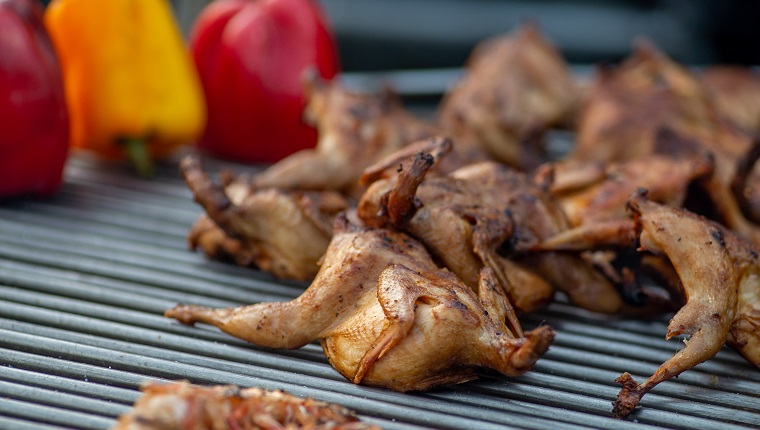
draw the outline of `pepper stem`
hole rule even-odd
[[[123,147],[127,158],[140,176],[146,178],[152,177],[154,172],[153,169],[153,163],[148,148],[147,142],[141,138],[123,138],[118,141]]]

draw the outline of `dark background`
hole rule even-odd
[[[645,36],[678,61],[692,65],[715,63],[760,64],[760,1],[729,0],[725,1],[685,0],[608,0],[561,1],[555,0],[321,0],[334,28],[341,53],[344,71],[359,71],[419,68],[444,68],[461,66],[475,43],[486,37],[508,31],[526,20],[534,20],[571,63],[582,64],[615,61],[627,55],[635,38]]]

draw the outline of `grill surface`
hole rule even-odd
[[[546,322],[558,331],[554,345],[531,373],[512,379],[486,372],[481,380],[423,394],[403,394],[349,384],[329,366],[317,343],[294,351],[273,351],[255,347],[207,326],[185,327],[160,315],[178,301],[222,307],[297,297],[304,285],[278,282],[259,272],[209,260],[186,248],[185,234],[202,210],[194,204],[173,163],[162,166],[154,181],[139,180],[123,168],[77,156],[71,158],[66,171],[66,183],[57,197],[50,201],[26,200],[0,204],[0,428],[19,429],[77,428],[106,429],[139,397],[138,384],[148,380],[186,379],[199,384],[235,384],[285,390],[293,394],[342,404],[358,412],[365,419],[389,429],[592,428],[638,429],[651,428],[744,428],[760,426],[760,373],[731,350],[723,349],[715,358],[655,388],[628,422],[610,418],[611,404],[619,389],[613,380],[625,370],[641,381],[680,348],[680,341],[664,342],[667,320],[638,321],[595,316],[559,303],[523,321],[527,328]]]

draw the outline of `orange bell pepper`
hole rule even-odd
[[[72,147],[91,149],[110,158],[127,155],[141,174],[150,174],[153,160],[166,156],[180,145],[194,142],[204,130],[206,115],[204,95],[197,72],[183,41],[168,1],[164,0],[53,0],[46,10],[44,20],[62,63],[66,96],[71,117]]]

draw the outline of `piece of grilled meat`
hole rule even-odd
[[[544,153],[542,135],[547,128],[566,121],[574,114],[579,96],[579,89],[559,52],[542,36],[536,25],[526,24],[509,34],[486,40],[477,45],[468,59],[464,76],[445,94],[438,113],[438,121],[444,133],[460,141],[460,136],[474,136],[495,159],[522,170],[531,169],[543,161]]]
[[[270,391],[257,388],[241,388],[233,385],[207,387],[197,386],[182,381],[170,383],[150,383],[141,387],[143,393],[130,411],[120,416],[112,430],[171,430],[176,429],[193,430],[300,429],[317,430],[379,430],[380,427],[363,422],[351,411],[339,405],[330,404],[309,398],[305,399],[294,396],[280,390]]]
[[[255,267],[268,272],[279,278],[298,280],[311,280],[319,270],[318,262],[324,253],[331,238],[333,221],[336,214],[348,208],[348,200],[335,191],[284,191],[272,188],[259,190],[252,188],[246,176],[235,178],[228,174],[225,183],[213,182],[203,170],[197,157],[188,156],[180,163],[180,170],[195,199],[206,212],[191,229],[188,238],[191,248],[201,248],[210,258],[234,260],[239,265]]]
[[[333,238],[325,255],[320,271],[308,289],[299,297],[289,302],[263,303],[238,308],[216,309],[181,304],[164,314],[186,324],[202,322],[214,325],[226,332],[260,346],[272,348],[298,348],[319,338],[330,363],[351,382],[387,387],[398,391],[419,390],[475,379],[474,369],[481,367],[491,368],[512,377],[528,370],[547,349],[554,336],[551,327],[543,326],[518,337],[521,327],[507,327],[504,321],[514,321],[514,311],[498,286],[493,272],[487,268],[481,271],[479,294],[475,295],[456,275],[436,265],[422,244],[405,234],[385,229],[364,228],[352,224],[342,215],[336,219]]]
[[[759,249],[722,226],[685,210],[651,202],[641,193],[637,193],[629,200],[629,206],[634,215],[640,243],[640,251],[661,256],[668,259],[679,279],[686,303],[669,322],[666,339],[681,335],[689,336],[684,348],[660,366],[656,372],[643,383],[637,384],[629,374],[625,373],[616,380],[624,386],[614,404],[614,416],[625,417],[631,413],[644,395],[660,382],[675,377],[679,374],[714,356],[726,342],[753,364],[760,366],[760,264],[758,258]]]

